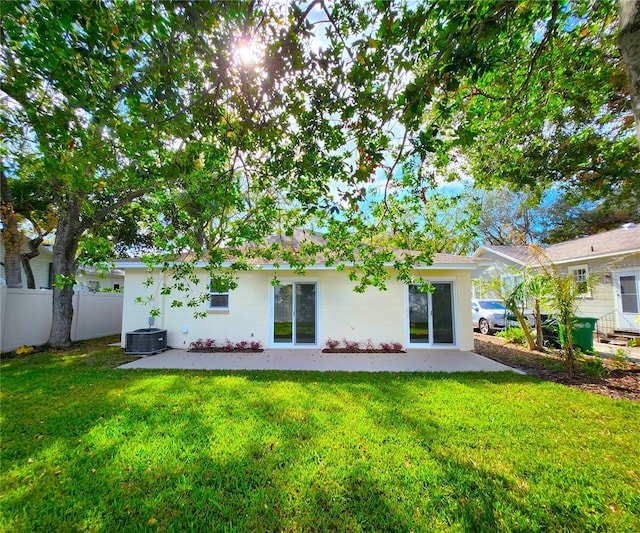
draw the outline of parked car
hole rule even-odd
[[[472,319],[474,329],[478,329],[483,334],[490,334],[495,332],[504,330],[506,326],[518,326],[519,324],[515,316],[507,311],[505,305],[502,301],[498,300],[472,299]],[[532,312],[525,311],[525,317],[530,327],[535,327],[535,317]]]

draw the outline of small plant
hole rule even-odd
[[[335,349],[339,346],[340,342],[339,340],[335,339],[329,338],[325,343],[326,348],[331,350]]]
[[[236,350],[245,351],[246,351],[249,345],[248,341],[240,341],[236,343],[235,348]]]
[[[540,361],[545,368],[546,369],[553,372],[560,372],[565,368],[565,364],[560,360],[557,360],[544,358]]]
[[[251,340],[250,345],[251,350],[256,351],[261,351],[262,349],[262,343],[259,341],[252,341]]]
[[[31,346],[23,345],[21,346],[15,350],[15,354],[18,355],[26,355],[34,352],[34,348]]]
[[[503,338],[509,343],[523,346],[527,344],[527,340],[524,331],[519,327],[511,327],[513,328],[508,328],[503,331],[496,334],[497,337]]]
[[[200,338],[190,343],[189,348],[191,350],[201,350],[205,348],[205,342]]]
[[[233,351],[235,347],[234,343],[227,338],[226,337],[225,342],[223,347],[224,351],[229,351],[227,352]]]
[[[375,346],[371,338],[370,338],[366,340],[364,344],[364,349],[369,352],[375,351]]]
[[[343,338],[343,342],[345,347],[347,351],[352,352],[358,351],[360,348],[359,343],[356,341],[351,341]]]
[[[626,370],[629,366],[629,362],[628,358],[629,356],[629,352],[619,347],[612,355],[612,366],[617,370]]]
[[[380,345],[380,349],[385,352],[402,352],[404,349],[402,343],[396,342],[381,342]]]
[[[583,363],[583,368],[584,372],[590,376],[597,377],[603,376],[606,372],[602,359],[598,356],[596,356],[587,360]]]
[[[204,348],[208,349],[212,349],[216,347],[215,340],[216,339],[207,339],[204,344]]]

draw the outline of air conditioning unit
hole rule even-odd
[[[147,328],[143,329],[139,329],[126,333],[125,353],[136,355],[148,355],[161,352],[167,350],[167,330],[156,328]]]

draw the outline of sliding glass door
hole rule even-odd
[[[434,289],[431,293],[421,291],[421,287],[417,285],[408,285],[408,331],[409,345],[455,344],[454,312],[453,305],[453,282],[430,282]]]
[[[275,286],[273,290],[273,343],[279,345],[315,345],[317,333],[317,288],[316,283],[302,282],[282,282],[279,286]]]

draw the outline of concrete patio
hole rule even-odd
[[[391,354],[341,353],[326,354],[317,349],[268,349],[260,353],[198,353],[175,349],[171,349],[161,353],[144,357],[120,366],[121,369],[178,369],[201,370],[281,370],[371,372],[462,372],[475,371],[498,372],[505,371],[522,372],[472,352],[464,352],[453,350],[410,350],[406,353],[395,353]]]

